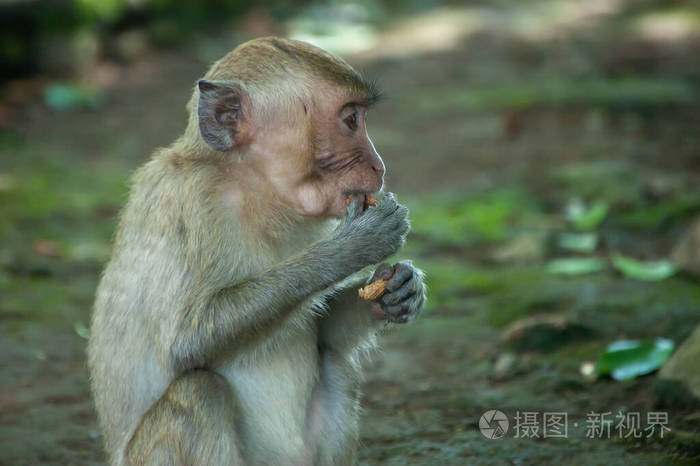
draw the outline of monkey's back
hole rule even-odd
[[[242,278],[259,272],[280,259],[279,250],[285,256],[296,253],[296,248],[277,245],[278,254],[272,257],[260,238],[248,239],[236,228],[235,212],[211,209],[212,197],[222,195],[211,182],[217,175],[206,169],[191,170],[174,160],[178,154],[167,148],[137,171],[133,178],[129,201],[123,210],[114,243],[112,257],[105,269],[96,293],[88,352],[88,362],[96,407],[105,438],[105,447],[114,464],[121,464],[124,450],[144,414],[162,395],[178,374],[168,351],[156,348],[170,348],[176,336],[176,325],[193,293],[229,286]],[[330,232],[338,222],[319,222],[291,238],[309,243]],[[317,298],[301,305],[306,318],[298,321],[297,329],[307,328],[314,313],[307,308],[321,306]],[[222,374],[234,385],[235,367],[241,361],[220,367]],[[290,335],[277,335],[264,346],[270,351],[286,351],[275,340]]]
[[[88,352],[88,362],[96,407],[105,438],[105,448],[115,464],[120,464],[122,452],[142,416],[162,394],[172,380],[174,373],[168,364],[168,354],[158,354],[156,347],[169,348],[167,340],[173,336],[173,325],[188,286],[187,269],[182,253],[185,247],[177,233],[178,219],[187,207],[188,199],[183,195],[187,185],[166,181],[177,180],[168,164],[167,154],[161,154],[141,168],[134,176],[129,200],[122,213],[114,244],[111,260],[106,267],[96,293]]]

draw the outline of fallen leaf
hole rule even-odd
[[[81,322],[79,321],[74,323],[74,330],[77,335],[82,338],[88,340],[90,337],[90,330]]]
[[[574,257],[570,258],[554,259],[548,263],[546,269],[549,273],[561,275],[581,275],[591,273],[598,272],[604,269],[606,264],[604,260],[596,257]]]
[[[68,84],[61,84],[55,83],[48,86],[44,89],[43,96],[44,102],[50,109],[58,111],[68,111],[83,108],[97,109],[103,104],[103,95],[99,90],[88,87]]]
[[[600,376],[610,375],[614,380],[628,380],[654,371],[667,361],[674,349],[673,341],[662,338],[658,338],[652,342],[628,340],[621,340],[610,344],[604,353],[600,355],[596,364],[596,373]]]
[[[612,257],[612,262],[614,267],[627,277],[643,281],[659,281],[669,278],[677,272],[677,268],[672,262],[667,260],[649,261],[640,261],[617,254]]]
[[[571,202],[567,207],[566,212],[567,219],[569,220],[574,227],[580,230],[590,230],[595,228],[602,223],[608,213],[609,207],[608,203],[604,201],[597,201],[587,208],[581,201],[576,200]]]
[[[598,235],[595,233],[563,233],[558,236],[558,245],[560,248],[578,252],[591,252],[596,249],[598,242]]]

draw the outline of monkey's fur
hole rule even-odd
[[[424,302],[423,274],[408,262],[399,263],[379,305],[359,301],[356,289],[367,281],[367,269],[400,249],[408,229],[407,212],[389,193],[377,206],[363,211],[364,195],[380,191],[385,167],[365,133],[364,110],[376,97],[375,91],[345,62],[303,42],[266,38],[245,43],[216,63],[198,84],[189,103],[189,122],[184,135],[168,148],[160,150],[134,175],[129,202],[122,213],[112,256],[98,288],[88,352],[93,392],[111,464],[194,465],[342,465],[356,462],[360,356],[374,345],[378,314],[393,322],[407,322],[417,315]],[[344,199],[353,196],[346,213]]]

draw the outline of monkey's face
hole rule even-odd
[[[202,137],[215,151],[227,152],[240,148],[242,157],[234,158],[263,176],[271,193],[300,215],[315,217],[344,217],[346,210],[346,201],[349,196],[374,194],[382,189],[385,167],[367,133],[366,114],[373,98],[326,83],[318,83],[312,95],[304,99],[299,98],[279,99],[264,106],[248,95],[238,85],[201,80],[199,84],[200,98],[198,109],[199,124]]]
[[[321,109],[316,126],[318,130],[313,140],[313,173],[311,186],[317,190],[316,200],[317,204],[313,210],[318,214],[339,217],[344,216],[347,198],[352,195],[367,195],[376,193],[382,189],[385,169],[383,162],[367,133],[366,124],[367,105],[350,98],[340,98],[335,105],[330,108]]]
[[[290,109],[289,104],[268,111],[258,119],[258,128],[266,127],[265,131],[257,131],[251,146],[253,158],[262,162],[261,169],[279,197],[298,214],[311,217],[343,217],[346,212],[346,201],[350,195],[373,195],[382,189],[385,169],[383,162],[367,133],[366,118],[369,103],[351,94],[326,87],[319,89],[316,95],[303,102],[298,100]]]

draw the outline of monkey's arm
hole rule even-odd
[[[345,354],[357,346],[362,344],[377,331],[384,322],[405,323],[415,318],[422,309],[425,299],[424,273],[409,261],[401,261],[393,266],[393,274],[387,283],[385,293],[376,303],[359,298],[357,291],[359,287],[366,285],[370,281],[365,277],[358,277],[329,302],[329,313],[320,321],[319,338],[323,345]]]
[[[304,300],[336,283],[352,272],[339,265],[336,247],[327,242],[321,242],[299,255],[275,266],[261,274],[247,278],[231,286],[216,290],[200,290],[188,306],[183,309],[176,323],[175,334],[170,349],[170,356],[177,372],[209,365],[212,355],[220,354],[223,348],[232,344],[242,345],[250,338],[255,338],[279,323]]]
[[[233,343],[238,346],[245,344],[247,339],[256,338],[283,321],[301,302],[330,287],[370,264],[377,263],[397,250],[403,242],[408,226],[405,208],[398,205],[392,195],[388,195],[379,205],[363,215],[360,201],[354,201],[348,208],[348,214],[341,225],[330,239],[318,242],[296,256],[280,263],[261,274],[246,278],[230,286],[219,289],[203,286],[192,286],[196,291],[178,314],[171,337],[164,347],[169,348],[168,359],[176,372],[207,366],[212,363],[212,358]],[[202,280],[199,284],[206,284],[208,280]]]

